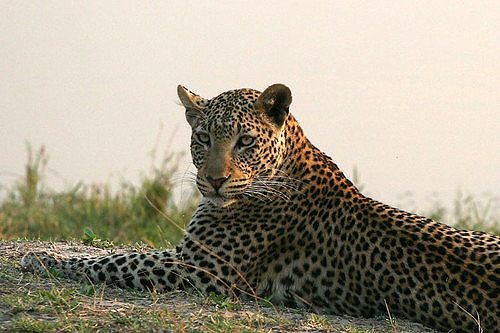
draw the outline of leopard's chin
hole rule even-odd
[[[230,206],[236,202],[237,202],[237,198],[228,198],[224,196],[217,194],[212,194],[204,197],[206,201],[214,206],[224,208]]]

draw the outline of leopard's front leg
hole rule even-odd
[[[145,290],[167,291],[184,288],[185,283],[183,266],[176,253],[169,251],[157,251],[145,253],[137,253],[117,254],[92,258],[67,258],[48,252],[30,252],[22,258],[21,265],[24,269],[36,272],[57,272],[71,278],[95,283],[102,282],[117,285],[124,288],[131,288]]]
[[[145,253],[135,253],[117,254],[92,258],[68,258],[45,251],[40,252],[30,252],[21,259],[21,266],[26,270],[42,273],[56,272],[73,279],[95,283],[103,282],[126,288],[145,290],[167,291],[193,288],[203,292],[213,291],[229,295],[230,284],[218,276],[216,272],[212,272],[190,261],[183,260],[181,255],[172,251],[156,251]]]

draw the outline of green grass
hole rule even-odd
[[[167,154],[158,166],[152,165],[149,171],[142,176],[138,185],[126,181],[122,182],[117,190],[112,191],[110,184],[87,184],[80,182],[73,186],[61,191],[55,191],[48,187],[44,182],[48,159],[46,151],[43,147],[34,153],[28,146],[28,160],[26,164],[24,176],[9,188],[3,188],[3,199],[0,203],[0,239],[9,239],[21,237],[48,239],[82,238],[86,243],[96,246],[112,246],[111,242],[126,243],[141,241],[153,246],[170,247],[178,243],[182,236],[182,230],[188,222],[196,206],[197,200],[196,194],[188,200],[181,208],[173,202],[172,195],[175,182],[173,176],[177,170],[179,155]]]

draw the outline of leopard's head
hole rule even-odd
[[[186,111],[186,118],[192,129],[191,144],[191,153],[193,162],[197,169],[197,185],[202,195],[217,206],[227,206],[239,200],[257,200],[271,197],[272,187],[266,190],[265,186],[275,177],[286,153],[285,125],[289,116],[289,109],[292,99],[289,88],[281,84],[274,84],[261,93],[252,89],[241,89],[225,92],[211,99],[205,99],[191,92],[182,86],[178,86],[178,95]]]

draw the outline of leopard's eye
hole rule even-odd
[[[201,132],[203,133],[198,133],[197,132],[196,137],[199,142],[203,144],[208,145],[210,144],[210,136],[206,133]]]
[[[247,135],[244,135],[240,137],[237,143],[238,146],[241,147],[248,147],[254,144],[255,140],[255,138],[251,136]]]

